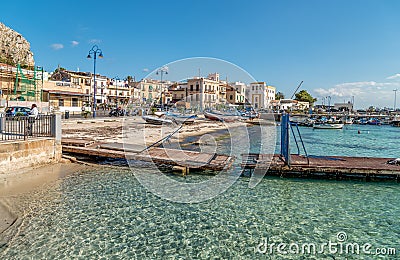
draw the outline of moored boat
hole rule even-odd
[[[315,129],[342,129],[344,125],[343,123],[323,123],[321,124],[314,124],[313,127]]]

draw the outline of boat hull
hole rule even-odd
[[[206,118],[210,120],[224,122],[233,122],[238,120],[238,116],[226,116],[212,113],[208,112],[204,112],[205,119]]]
[[[142,117],[146,122],[147,123],[156,125],[171,124],[173,123],[173,121],[168,119],[164,119],[156,117],[148,116],[142,116]]]
[[[331,124],[328,123],[324,124],[314,124],[313,127],[315,129],[342,129],[344,125],[345,124]]]

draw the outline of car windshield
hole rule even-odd
[[[13,109],[14,108],[10,107],[6,109],[6,113],[8,113],[12,111]]]

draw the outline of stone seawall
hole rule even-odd
[[[18,140],[11,142],[8,141],[4,143],[0,142],[0,174],[5,174],[17,171],[17,170],[49,163],[55,163],[61,161],[62,152],[62,148],[61,144],[57,143],[54,138],[40,138],[23,141],[25,140]]]

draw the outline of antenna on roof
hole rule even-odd
[[[301,80],[300,84],[299,84],[291,97],[292,100],[293,98],[302,84],[304,82],[302,81]]]

